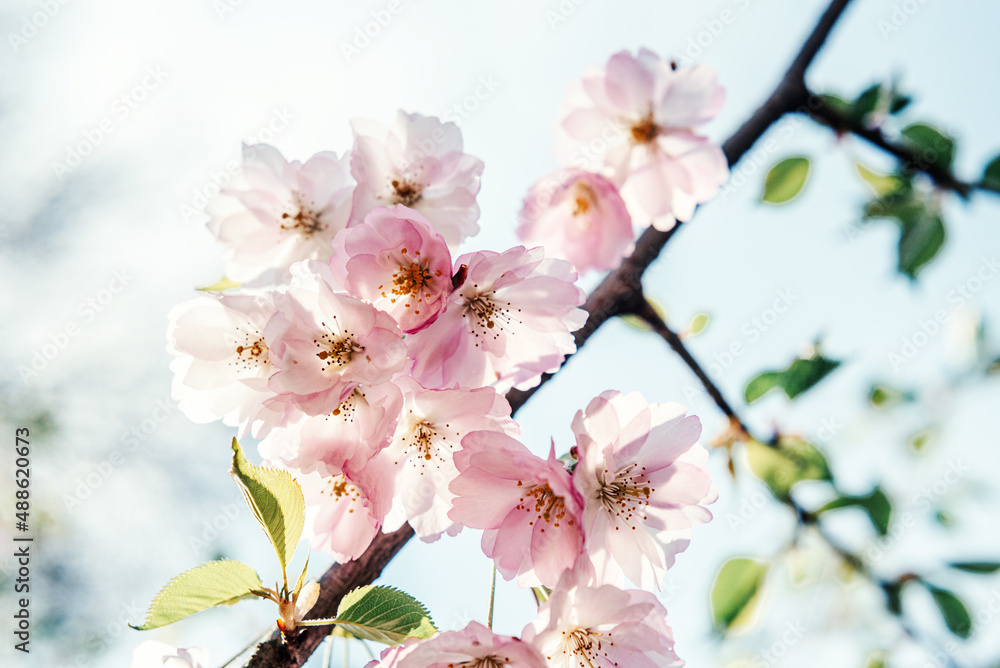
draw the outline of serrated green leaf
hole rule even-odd
[[[716,575],[711,592],[711,612],[714,624],[717,629],[724,631],[739,625],[750,617],[760,598],[760,594],[769,568],[768,564],[745,558],[734,558],[725,562]]]
[[[744,395],[747,403],[752,403],[768,392],[776,388],[782,388],[789,400],[793,400],[816,384],[840,365],[840,362],[823,357],[820,353],[814,352],[810,358],[798,358],[790,366],[783,370],[766,372],[759,374],[750,380],[745,389]]]
[[[232,468],[230,472],[240,488],[252,512],[265,531],[275,549],[284,572],[293,555],[304,525],[304,497],[298,482],[286,471],[264,468],[250,464],[246,459],[235,437],[232,444],[234,454]]]
[[[213,284],[208,286],[197,288],[199,291],[212,292],[220,292],[240,287],[241,284],[233,281],[224,276],[220,280]]]
[[[411,596],[392,587],[368,585],[354,590],[343,597],[333,622],[355,637],[391,645],[402,644],[407,637],[428,638],[437,632],[425,607]]]
[[[242,599],[255,597],[251,592],[262,589],[262,583],[253,568],[239,561],[221,560],[205,563],[175,577],[155,596],[142,626],[134,627],[138,630],[149,630],[167,625],[213,606],[230,605]]]
[[[972,632],[972,620],[967,608],[960,598],[951,591],[935,587],[925,583],[944,619],[946,625],[953,634],[963,638],[969,638]]]
[[[898,176],[894,175],[886,175],[878,173],[868,168],[860,162],[854,162],[855,171],[876,197],[884,197],[899,190],[903,186],[904,180]]]
[[[828,464],[824,455],[816,447],[801,439],[788,437],[781,440],[777,445],[771,446],[752,440],[747,442],[747,457],[750,468],[754,475],[764,482],[775,496],[780,499],[786,499],[793,485],[804,480],[829,480],[831,476]]]
[[[766,177],[761,201],[773,204],[784,204],[797,196],[806,184],[810,171],[810,161],[807,157],[797,156],[784,159],[771,168]]]
[[[856,507],[862,509],[868,516],[879,535],[883,536],[887,535],[891,524],[892,508],[891,501],[880,487],[875,487],[870,494],[858,496],[843,495],[824,505],[815,512],[817,516],[833,510],[849,507]]]
[[[922,164],[934,165],[946,170],[951,168],[955,155],[955,140],[934,126],[924,123],[914,123],[904,128],[900,133],[910,145],[916,154],[918,162]]]
[[[1000,571],[1000,562],[955,562],[948,565],[952,568],[975,574],[991,574]]]
[[[984,188],[1000,193],[1000,156],[996,156],[984,169],[984,173],[980,185]]]

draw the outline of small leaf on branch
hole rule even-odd
[[[760,598],[760,594],[769,568],[768,564],[747,558],[733,558],[724,563],[716,575],[711,591],[711,609],[714,626],[719,630],[724,632],[749,620]]]
[[[935,257],[943,246],[946,239],[946,232],[939,206],[915,191],[911,182],[904,180],[899,189],[880,197],[865,206],[864,219],[882,218],[893,219],[900,227],[901,233],[898,250],[898,270],[912,279],[916,277],[917,273]]]
[[[869,188],[876,197],[884,197],[899,190],[904,185],[904,180],[898,176],[894,175],[886,175],[878,173],[868,168],[860,162],[854,162],[856,172]]]
[[[213,284],[205,287],[198,288],[199,291],[210,292],[221,292],[240,287],[241,284],[233,281],[224,276],[220,280]]]
[[[892,508],[891,501],[880,487],[876,487],[869,495],[853,496],[843,495],[824,505],[815,512],[817,516],[833,510],[850,507],[856,507],[862,509],[868,516],[879,535],[883,536],[887,535],[891,524]]]
[[[235,437],[232,444],[234,452],[231,474],[239,486],[252,512],[267,534],[275,549],[284,572],[293,555],[304,525],[304,497],[298,482],[286,471],[264,468],[250,464],[246,459]]]
[[[900,133],[910,145],[916,156],[918,164],[922,166],[936,166],[944,170],[949,170],[954,160],[956,144],[953,138],[931,125],[923,123],[914,123],[904,128]]]
[[[983,176],[980,184],[983,188],[991,190],[995,192],[1000,192],[1000,156],[997,156],[985,167]]]
[[[952,568],[971,573],[980,574],[991,574],[1000,571],[1000,562],[954,562],[948,565]]]
[[[904,401],[914,401],[913,393],[901,391],[883,384],[874,384],[870,390],[868,398],[871,405],[876,409],[885,410],[893,407]]]
[[[779,388],[784,391],[789,400],[793,400],[816,384],[840,365],[840,362],[823,357],[817,350],[809,358],[797,358],[790,366],[783,370],[766,372],[759,374],[750,380],[745,389],[745,399],[747,403],[753,403],[773,389]]]
[[[325,621],[336,624],[354,637],[392,645],[402,644],[407,637],[428,638],[437,632],[425,607],[411,596],[392,587],[368,585],[351,591],[341,600],[335,619]],[[313,625],[309,619],[304,625]]]
[[[924,583],[931,594],[949,630],[954,634],[963,638],[969,638],[972,632],[972,620],[967,608],[963,602],[953,592]]]
[[[816,447],[801,439],[792,437],[785,437],[780,440],[776,446],[770,446],[751,439],[747,444],[747,454],[749,466],[754,475],[767,485],[777,499],[787,499],[792,487],[797,483],[804,480],[829,480],[831,476],[826,458]]]
[[[704,313],[703,312],[695,315],[686,330],[686,334],[691,337],[699,335],[705,331],[710,321],[710,317],[708,313]]]
[[[773,204],[783,204],[793,199],[800,193],[807,181],[810,171],[810,161],[807,157],[797,156],[784,159],[771,168],[766,177],[761,201]]]
[[[138,630],[148,630],[164,626],[213,606],[230,605],[240,600],[257,596],[253,592],[262,589],[262,583],[253,568],[239,561],[221,560],[206,563],[175,577],[155,596],[142,626],[134,627]]]

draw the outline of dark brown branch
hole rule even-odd
[[[942,167],[932,159],[929,159],[916,150],[902,144],[890,141],[880,129],[868,127],[853,121],[826,102],[822,97],[810,94],[803,111],[816,121],[828,126],[837,132],[854,134],[882,150],[892,155],[909,168],[922,172],[932,179],[938,187],[952,191],[964,198],[968,198],[972,191],[980,186],[961,181],[948,169]]]
[[[784,115],[794,111],[806,102],[808,94],[804,81],[804,74],[850,0],[833,0],[777,87],[763,104],[722,146],[730,166],[735,165],[763,134]],[[588,298],[584,307],[589,313],[588,323],[575,334],[578,350],[601,325],[614,315],[630,312],[642,301],[641,279],[645,271],[658,256],[665,245],[683,225],[679,223],[669,231],[662,232],[650,227],[639,238],[634,251],[617,270],[609,274]],[[377,577],[385,566],[412,535],[412,530],[407,526],[394,533],[378,535],[364,555],[355,561],[332,566],[321,579],[322,589],[321,599],[311,617],[333,616],[342,597],[353,588],[368,584]],[[300,668],[329,632],[325,627],[309,628],[284,646],[276,635],[261,645],[245,668]],[[546,374],[535,388],[524,392],[513,390],[506,396],[515,413],[553,374]]]

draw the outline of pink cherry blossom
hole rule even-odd
[[[374,385],[388,381],[406,365],[406,349],[398,328],[390,316],[350,294],[335,291],[327,277],[321,275],[311,282],[305,276],[301,282],[294,280],[286,292],[275,295],[276,312],[265,330],[265,337],[272,354],[271,360],[278,370],[271,378],[270,388],[280,394],[287,394],[292,402],[308,415],[319,415],[333,412],[359,384]]]
[[[225,425],[239,428],[242,437],[260,415],[262,403],[275,394],[268,387],[268,380],[273,372],[270,351],[264,339],[265,327],[275,310],[270,295],[204,293],[173,308],[169,315],[167,351],[176,358],[169,365],[174,374],[172,396],[178,403],[180,410],[194,422],[205,423],[221,419]]]
[[[452,273],[451,256],[445,240],[433,230],[429,222],[420,213],[397,204],[393,209],[379,207],[370,212],[362,223],[341,232],[334,240],[334,256],[331,262],[331,270],[336,280],[352,294],[366,300],[392,316],[404,333],[416,332],[433,322],[444,308],[452,288]]]
[[[575,285],[576,274],[566,261],[545,258],[542,248],[527,249],[518,246],[501,253],[485,251],[462,255],[456,262],[458,276],[465,279],[451,294],[447,308],[430,327],[406,338],[413,362],[412,375],[425,387],[434,388],[495,386],[501,393],[511,388],[526,389],[537,384],[542,374],[558,369],[567,355],[575,351],[573,332],[584,324],[587,314],[577,307],[584,302],[585,293]]]
[[[304,474],[292,471],[300,485],[305,499],[306,511],[303,535],[308,541],[312,549],[326,553],[339,562],[346,562],[360,557],[380,530],[381,524],[391,504],[391,489],[381,483],[390,473],[374,465],[367,466],[360,472],[350,475],[323,476],[318,473]]]
[[[324,476],[334,476],[341,473],[359,471],[391,438],[402,407],[402,395],[395,384],[387,382],[372,386],[359,385],[331,412],[313,416],[306,415],[294,408],[294,403],[286,396],[272,400],[271,407],[283,400],[298,416],[283,429],[272,430],[259,444],[259,452],[264,459],[279,460],[285,465],[305,473],[317,471]]]
[[[414,650],[422,641],[411,637],[406,639],[402,645],[388,647],[381,652],[378,659],[373,660],[366,664],[364,668],[398,668],[399,662]]]
[[[288,162],[276,148],[263,144],[244,146],[243,169],[235,187],[227,188],[209,206],[209,228],[225,245],[226,275],[235,281],[250,282],[265,274],[272,284],[288,279],[288,268],[292,263],[306,259],[327,260],[331,255],[330,243],[336,233],[346,226],[350,212],[354,183],[349,173],[348,156],[339,157],[333,152],[318,153],[303,164],[297,161]]]
[[[542,585],[553,587],[564,569],[571,568],[583,548],[583,535],[581,530],[582,502],[565,467],[555,456],[553,446],[547,460],[537,457],[518,441],[503,433],[479,431],[469,434],[462,441],[462,449],[455,453],[454,460],[460,475],[449,486],[456,496],[449,517],[465,526],[484,530],[482,545],[485,554],[494,559],[498,571],[508,580],[516,576],[518,584],[525,587]]]
[[[463,630],[439,633],[418,643],[393,664],[397,668],[546,668],[546,662],[540,653],[531,645],[513,637],[494,634],[489,628],[472,621]]]
[[[672,630],[666,625],[666,611],[653,593],[643,590],[623,590],[611,585],[596,586],[592,583],[593,571],[584,557],[572,570],[565,571],[547,601],[540,606],[537,618],[522,630],[522,640],[533,645],[546,657],[551,668],[660,668],[682,666],[683,662],[674,654]]]
[[[644,588],[659,587],[665,570],[674,563],[674,555],[688,547],[691,526],[711,520],[711,513],[701,505],[714,502],[718,496],[707,466],[707,451],[696,442],[702,430],[698,417],[686,415],[685,407],[668,403],[648,404],[638,392],[625,395],[616,391],[606,391],[590,402],[586,409],[577,413],[572,424],[576,438],[578,463],[573,474],[574,483],[584,501],[584,530],[587,538],[586,549],[594,563],[600,581],[621,584],[624,577]]]
[[[479,208],[475,198],[479,190],[483,164],[479,159],[464,153],[461,133],[454,123],[442,123],[438,118],[400,112],[393,127],[388,128],[367,120],[352,121],[355,142],[351,155],[351,172],[359,184],[353,195],[350,226],[360,224],[368,213],[376,207],[402,204],[423,214],[452,248],[456,248],[465,238],[478,233]]]
[[[695,132],[695,128],[707,122],[717,114],[724,102],[724,89],[717,84],[715,72],[706,66],[678,68],[647,49],[641,49],[637,57],[623,51],[612,56],[606,67],[593,69],[570,88],[560,119],[556,150],[562,162],[595,171],[601,169],[617,185],[634,218],[639,222],[651,221],[657,229],[668,230],[678,221],[689,221],[697,204],[710,200],[728,177],[727,161],[720,147]]]
[[[385,521],[385,531],[394,530],[408,521],[418,537],[426,541],[436,540],[442,533],[457,534],[462,527],[448,517],[454,495],[449,489],[449,484],[458,474],[452,456],[461,446],[463,437],[472,431],[495,431],[514,436],[520,432],[518,426],[510,417],[510,407],[504,397],[491,388],[439,390],[427,390],[410,378],[402,377],[395,382],[403,391],[403,410],[390,444],[377,455],[393,472],[395,489],[393,507]]]
[[[208,668],[209,662],[209,653],[204,647],[180,648],[157,641],[147,640],[138,645],[133,652],[130,668]]]
[[[517,232],[519,239],[531,245],[543,245],[547,255],[569,260],[580,273],[589,270],[609,270],[617,267],[632,248],[634,238],[632,223],[624,202],[613,184],[601,175],[577,169],[568,169],[548,174],[533,185],[524,203]]]

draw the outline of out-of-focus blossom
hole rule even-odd
[[[647,49],[641,49],[636,57],[625,51],[613,55],[605,67],[592,69],[582,79],[571,86],[560,117],[556,145],[557,156],[566,164],[604,173],[616,184],[636,221],[645,224],[648,220],[659,230],[669,230],[677,221],[689,221],[697,204],[710,200],[728,177],[728,163],[720,147],[694,131],[715,116],[724,102],[724,89],[718,85],[714,71],[705,66],[677,68]]]
[[[244,146],[244,161],[238,187],[225,188],[209,207],[209,229],[225,244],[226,276],[237,282],[250,282],[264,275],[274,284],[287,280],[289,265],[307,259],[327,260],[331,253],[330,244],[335,234],[347,225],[354,183],[350,175],[348,156],[339,157],[333,152],[318,153],[303,164],[297,161],[288,162],[277,149],[265,144]]]
[[[400,112],[391,129],[366,119],[351,122],[356,140],[351,154],[351,172],[358,183],[353,195],[350,226],[360,224],[368,213],[376,207],[400,204],[420,212],[453,249],[466,238],[478,233],[479,208],[475,198],[479,190],[483,164],[479,159],[464,153],[461,133],[454,123],[442,123],[438,118]]]
[[[711,513],[700,504],[715,502],[717,493],[707,466],[707,451],[696,442],[702,430],[698,417],[686,415],[686,409],[678,404],[660,403],[648,404],[638,392],[625,395],[616,391],[606,391],[590,402],[586,410],[577,412],[572,425],[576,437],[578,462],[573,475],[574,483],[584,501],[584,528],[587,552],[594,564],[599,582],[623,584],[624,576],[643,588],[659,587],[666,568],[673,564],[674,555],[688,546],[691,526],[711,520]]]
[[[404,333],[413,333],[429,325],[444,308],[452,288],[452,271],[451,256],[445,241],[422,215],[400,204],[392,209],[381,207],[370,212],[362,223],[341,232],[335,239],[331,271],[336,280],[352,294],[366,300],[393,317]]]
[[[582,502],[565,467],[555,456],[553,448],[547,460],[537,457],[515,439],[499,432],[474,432],[463,438],[462,447],[454,456],[459,475],[451,484],[451,490],[456,496],[449,517],[465,526],[484,530],[482,545],[485,554],[494,559],[498,571],[508,580],[516,576],[518,584],[525,587],[542,585],[553,587],[565,569],[571,568],[583,548],[583,535],[581,530]]]
[[[501,393],[511,388],[526,389],[537,384],[542,374],[558,369],[566,356],[576,350],[572,332],[584,325],[588,314],[577,307],[584,302],[585,294],[575,283],[576,274],[567,262],[544,257],[542,248],[526,249],[520,246],[501,253],[485,251],[462,255],[456,262],[458,280],[464,280],[450,296],[447,308],[430,327],[406,338],[414,364],[411,374],[427,388],[478,387],[493,385]]]
[[[653,593],[643,590],[623,590],[611,585],[595,586],[591,567],[584,557],[574,568],[566,571],[546,602],[540,606],[537,618],[524,629],[521,636],[524,641],[533,645],[546,657],[551,668],[668,668],[684,665],[675,653],[672,632],[666,623],[666,611]]]
[[[534,184],[524,202],[517,231],[518,237],[527,244],[544,246],[547,255],[568,260],[580,273],[590,270],[609,270],[619,266],[623,257],[632,249],[634,237],[632,223],[625,204],[613,183],[601,175],[577,169],[566,169],[549,174]]]
[[[392,472],[395,487],[393,507],[385,521],[385,531],[394,530],[408,521],[418,537],[428,541],[436,540],[442,533],[457,534],[462,527],[448,517],[454,495],[449,489],[449,484],[458,474],[452,456],[461,446],[463,437],[474,431],[494,431],[514,435],[519,433],[518,425],[510,418],[510,407],[504,397],[491,388],[438,390],[426,390],[410,378],[402,377],[395,382],[403,389],[403,409],[390,444],[377,455]]]
[[[203,423],[221,419],[226,425],[240,428],[241,435],[245,434],[260,413],[263,401],[275,395],[268,387],[268,380],[273,371],[270,351],[264,339],[265,327],[275,310],[270,295],[204,293],[173,308],[169,315],[167,351],[175,357],[170,366],[173,373],[172,396],[183,413],[194,422]]]
[[[531,645],[513,637],[494,634],[489,628],[472,621],[463,630],[439,633],[418,643],[392,665],[402,668],[546,668],[546,662],[539,652]]]
[[[134,649],[132,661],[130,668],[208,668],[209,656],[207,651],[204,647],[183,648],[175,647],[161,642],[148,640],[143,642]]]

